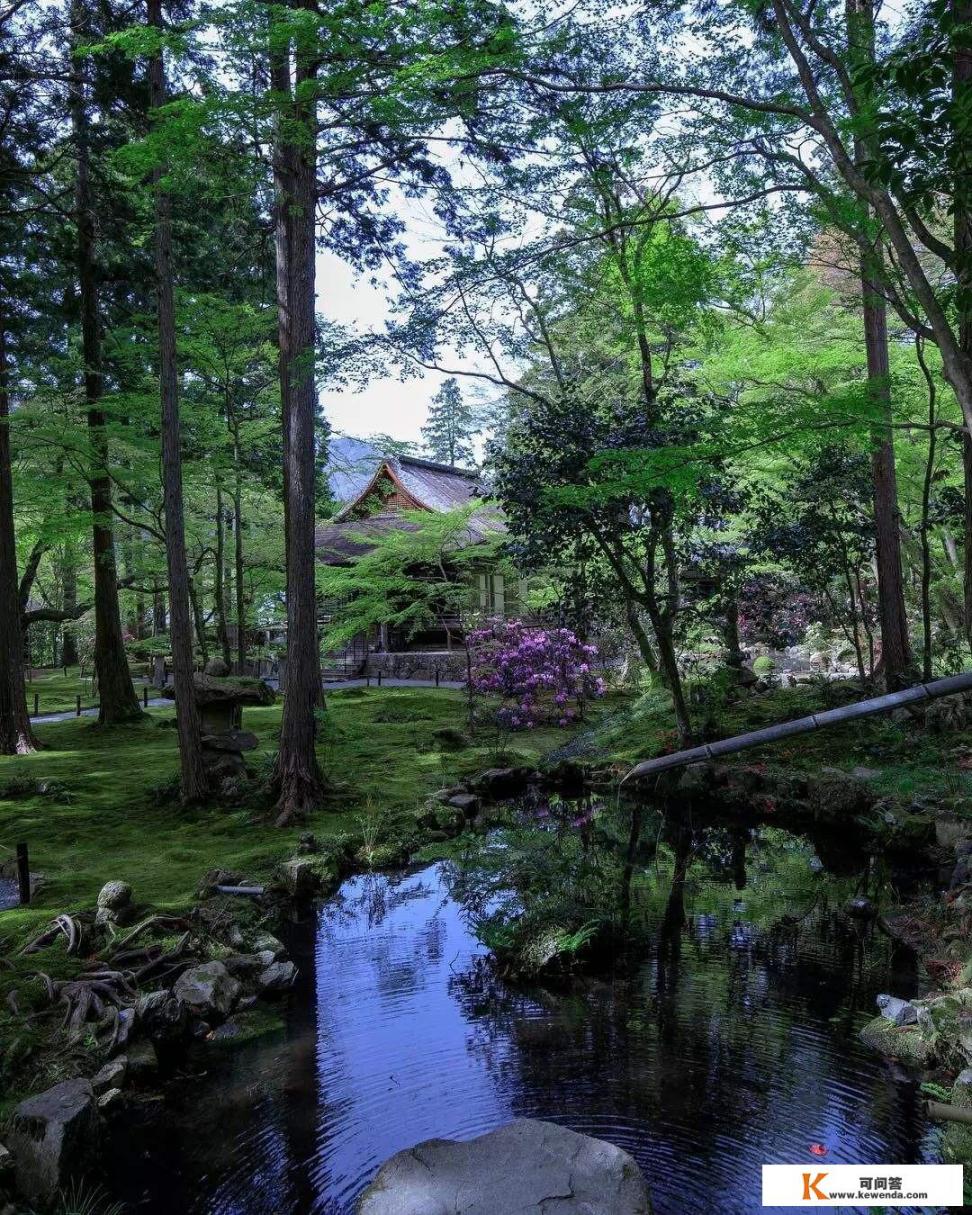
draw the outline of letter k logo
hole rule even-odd
[[[829,1175],[825,1172],[820,1172],[812,1181],[810,1173],[802,1173],[804,1186],[803,1200],[808,1201],[814,1198],[821,1200],[828,1200],[830,1195],[819,1189],[820,1183]]]

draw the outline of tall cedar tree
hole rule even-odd
[[[278,825],[287,825],[319,805],[324,783],[315,752],[315,712],[320,700],[320,675],[315,584],[315,423],[317,402],[315,368],[315,248],[317,117],[315,86],[317,66],[313,50],[301,39],[294,44],[292,64],[290,43],[274,48],[270,79],[281,110],[273,156],[275,186],[279,363],[282,414],[287,598],[287,656],[278,767],[279,786]],[[310,0],[304,0],[302,7],[311,8]]]
[[[76,194],[77,260],[84,368],[84,393],[91,458],[89,485],[93,532],[93,563],[95,626],[95,664],[99,695],[99,723],[112,724],[138,719],[142,714],[131,679],[122,631],[112,516],[112,489],[109,468],[109,445],[106,416],[101,404],[103,386],[102,337],[98,297],[98,269],[96,255],[95,205],[91,185],[88,91],[87,79],[88,59],[84,54],[75,54],[71,63],[69,85],[71,121],[76,155]],[[88,34],[84,0],[73,0],[71,12],[73,50],[82,47]]]
[[[199,714],[194,695],[194,661],[189,599],[189,579],[186,552],[179,418],[178,378],[173,280],[171,198],[163,183],[164,167],[160,164],[152,171],[155,194],[155,242],[161,402],[162,464],[166,549],[169,589],[170,632],[180,760],[180,788],[183,801],[189,803],[201,800],[208,789],[201,748]],[[166,78],[161,40],[149,62],[150,102],[156,116],[166,102]],[[147,0],[147,23],[158,31],[161,39],[163,25],[161,0]]]

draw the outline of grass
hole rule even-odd
[[[444,689],[350,689],[328,695],[329,711],[319,746],[319,757],[331,785],[326,805],[300,828],[277,830],[271,813],[214,804],[188,809],[158,796],[159,787],[172,785],[179,767],[172,709],[151,710],[148,720],[132,726],[101,728],[90,717],[37,726],[43,749],[30,756],[0,758],[0,792],[13,782],[27,790],[39,779],[53,784],[54,795],[0,796],[0,861],[11,858],[19,841],[28,843],[32,871],[44,875],[44,885],[29,908],[0,912],[0,1011],[0,1121],[24,1094],[25,1087],[41,1088],[85,1069],[88,1061],[59,1041],[45,1042],[41,1032],[10,1016],[2,998],[8,990],[19,989],[21,1003],[30,1008],[39,990],[34,974],[39,968],[58,979],[77,970],[60,941],[44,951],[43,958],[19,955],[20,946],[43,929],[55,913],[93,908],[99,888],[111,878],[129,882],[138,903],[176,910],[189,904],[204,872],[215,867],[239,870],[255,882],[267,878],[277,863],[293,853],[299,832],[311,829],[323,845],[340,837],[358,847],[417,838],[415,815],[431,791],[490,765],[496,758],[485,737],[466,747],[437,737],[439,730],[463,731],[466,705],[460,693]],[[260,747],[249,759],[254,766],[269,766],[277,743],[281,709],[246,709],[243,723],[258,736]],[[567,730],[541,729],[516,738],[516,750],[525,762],[535,761],[570,737]]]
[[[82,678],[78,666],[65,669],[34,669],[32,678],[27,683],[27,700],[30,713],[34,714],[34,695],[38,695],[38,711],[40,715],[74,711],[76,707],[76,698],[80,694],[84,709],[96,705],[98,699],[93,687],[93,674],[87,674]]]
[[[36,728],[44,749],[27,757],[0,757],[0,789],[15,778],[50,780],[66,787],[70,800],[41,796],[0,798],[0,856],[12,855],[17,841],[28,842],[32,869],[45,875],[45,885],[30,909],[5,912],[0,919],[0,933],[21,936],[48,919],[53,911],[91,905],[102,883],[116,877],[130,882],[139,901],[175,907],[190,899],[203,872],[215,866],[239,869],[260,880],[292,849],[300,830],[311,830],[320,837],[362,833],[363,817],[376,809],[392,824],[411,816],[431,791],[489,764],[489,748],[476,746],[454,750],[439,746],[436,730],[465,725],[462,694],[445,689],[350,689],[329,695],[329,722],[319,747],[320,760],[334,787],[326,805],[302,828],[279,830],[268,817],[215,804],[192,809],[157,801],[155,789],[176,777],[178,762],[172,710],[152,710],[148,723],[101,729],[90,719],[73,719]],[[280,722],[280,706],[245,711],[244,723],[261,741],[252,763],[274,752]],[[566,731],[549,729],[516,737],[516,749],[535,759],[564,740]]]

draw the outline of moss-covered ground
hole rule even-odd
[[[217,867],[238,870],[254,881],[266,880],[278,862],[293,853],[300,830],[312,830],[320,842],[419,841],[415,815],[432,791],[499,762],[533,763],[562,751],[594,761],[616,763],[619,775],[633,762],[673,748],[670,707],[663,692],[609,696],[592,710],[588,720],[570,729],[543,728],[500,739],[482,731],[467,739],[465,701],[461,692],[427,688],[361,688],[331,693],[318,752],[331,789],[326,803],[305,825],[283,830],[274,827],[271,806],[227,807],[216,802],[187,810],[170,796],[178,767],[172,710],[155,710],[139,725],[104,729],[88,718],[38,726],[43,749],[30,756],[0,759],[0,860],[10,859],[18,841],[28,842],[32,869],[45,879],[32,907],[0,912],[0,1040],[25,1031],[3,1002],[6,989],[28,986],[38,958],[18,955],[23,942],[42,930],[55,913],[92,907],[102,884],[112,878],[130,882],[139,903],[172,910],[188,905],[205,871]],[[960,818],[972,807],[972,773],[966,770],[963,747],[972,752],[972,733],[934,736],[884,717],[794,738],[778,747],[741,754],[739,761],[811,769],[823,766],[866,767],[877,791],[907,798],[921,794],[947,798]],[[724,737],[828,707],[834,692],[823,687],[805,686],[698,707]],[[245,711],[244,725],[260,738],[251,766],[269,773],[280,722],[280,706]],[[0,1050],[0,1119],[23,1084],[23,1069],[7,1084]],[[43,952],[44,969],[54,977],[71,964],[60,943]],[[36,781],[49,783],[48,792],[37,792]]]

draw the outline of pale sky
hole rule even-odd
[[[426,372],[423,378],[413,378],[401,382],[396,375],[373,379],[364,390],[335,391],[329,388],[324,391],[322,400],[326,416],[335,432],[364,437],[377,433],[384,433],[398,439],[421,441],[420,429],[425,422],[429,401],[445,377],[435,372]],[[370,284],[368,275],[358,275],[336,255],[324,252],[317,256],[317,309],[327,319],[362,330],[380,330],[389,314],[384,293]]]

